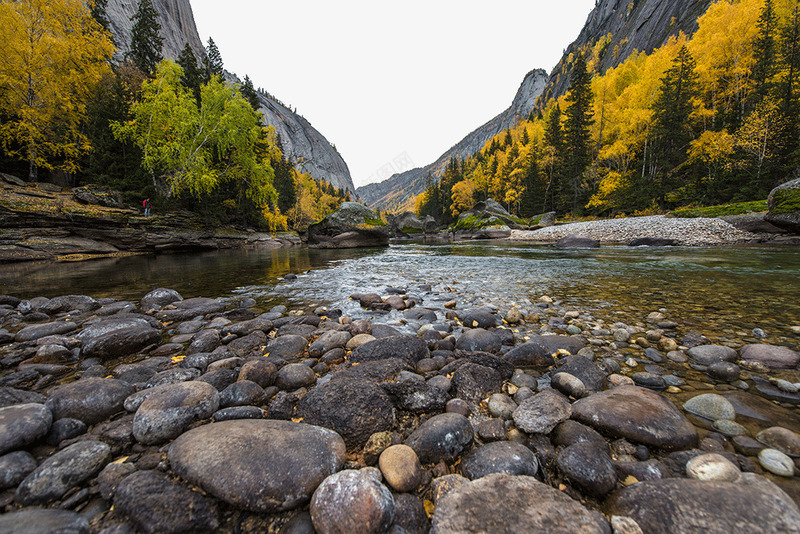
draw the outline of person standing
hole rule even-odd
[[[149,198],[146,198],[143,202],[144,212],[144,216],[146,217],[150,217],[151,203]]]

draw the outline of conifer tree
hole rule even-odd
[[[183,70],[184,75],[182,81],[184,86],[191,90],[199,107],[200,103],[200,90],[202,85],[206,82],[204,70],[199,67],[196,57],[187,41],[184,48],[179,55],[177,62]]]
[[[520,198],[519,210],[522,217],[531,217],[536,214],[537,210],[541,205],[542,192],[541,188],[536,141],[534,140],[527,158],[526,164],[522,181],[523,191]]]
[[[545,145],[544,150],[544,161],[548,176],[547,186],[545,187],[544,198],[544,210],[547,210],[548,204],[553,211],[558,209],[555,199],[561,190],[562,174],[562,156],[564,144],[564,135],[561,120],[561,112],[559,104],[557,102],[555,106],[551,111],[546,121],[544,136]]]
[[[147,74],[154,73],[156,66],[163,58],[162,51],[163,39],[160,34],[161,26],[158,20],[158,14],[154,7],[151,0],[140,0],[137,11],[130,20],[134,22],[132,27],[130,49],[127,57],[141,70]]]
[[[781,171],[785,174],[793,170],[800,155],[800,114],[800,8],[796,5],[788,22],[782,29],[780,33],[780,41],[781,71],[778,77],[777,92],[778,109],[782,117],[782,136],[784,140],[784,157]]]
[[[698,91],[697,84],[698,76],[695,70],[696,64],[687,47],[683,45],[662,79],[659,92],[653,104],[653,135],[652,152],[657,161],[657,171],[654,177],[654,197],[661,208],[665,205],[667,192],[676,185],[676,170],[686,158],[686,152],[693,135],[689,121],[693,108],[693,101]]]
[[[109,29],[110,22],[107,17],[107,0],[95,0],[90,2],[89,1],[90,12],[95,21],[99,23],[104,29],[108,31]]]
[[[224,66],[220,52],[213,39],[209,37],[206,49],[206,68],[210,77],[216,75],[221,77],[223,74]]]
[[[260,102],[257,93],[251,80],[248,75],[245,75],[244,81],[239,88],[239,90],[242,95],[250,104],[253,109],[257,111],[260,109]]]
[[[590,128],[593,123],[593,114],[591,80],[583,54],[579,54],[572,71],[570,89],[565,99],[568,105],[565,111],[564,137],[566,142],[564,160],[564,167],[567,178],[571,183],[571,205],[573,212],[586,203],[581,201],[583,176],[591,162],[590,139]]]
[[[766,96],[768,84],[775,71],[775,39],[777,28],[777,18],[774,11],[773,0],[765,0],[757,25],[758,29],[758,34],[753,46],[755,62],[753,69],[754,88],[753,95],[755,104]]]

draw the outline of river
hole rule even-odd
[[[505,242],[465,242],[429,244],[410,242],[378,249],[316,250],[300,247],[266,250],[243,249],[194,254],[147,255],[64,263],[33,263],[0,265],[0,292],[24,298],[75,294],[136,300],[155,287],[174,288],[184,296],[245,296],[254,298],[264,307],[276,304],[307,308],[322,305],[340,308],[351,316],[369,315],[347,297],[354,292],[375,292],[385,295],[387,287],[397,287],[424,298],[426,304],[441,306],[445,300],[457,300],[460,305],[488,305],[504,309],[513,304],[527,309],[544,294],[576,308],[591,310],[599,317],[635,324],[650,312],[664,308],[669,318],[713,338],[741,338],[757,327],[766,331],[775,342],[798,342],[790,327],[800,325],[800,249],[796,247],[771,247],[759,246],[632,248],[614,245],[593,250],[558,250],[551,246],[510,244]],[[288,272],[300,275],[294,282],[282,279]],[[432,285],[431,292],[418,290],[423,283]],[[391,322],[398,316],[375,315]]]

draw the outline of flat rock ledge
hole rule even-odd
[[[658,215],[651,216],[570,223],[548,227],[532,231],[512,230],[509,240],[536,243],[553,244],[566,237],[575,235],[596,240],[603,244],[627,244],[636,239],[649,238],[672,239],[676,245],[689,246],[700,246],[745,243],[759,239],[759,235],[740,230],[718,218],[674,218]]]

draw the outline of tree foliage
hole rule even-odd
[[[7,154],[27,160],[29,164],[29,179],[37,180],[38,168],[60,168],[71,173],[77,171],[79,158],[91,148],[81,126],[86,117],[86,108],[94,86],[109,72],[108,62],[113,52],[113,44],[108,34],[94,18],[83,0],[27,0],[23,2],[0,2],[0,113],[7,118],[0,125],[0,143]]]
[[[157,64],[163,59],[162,50],[163,38],[160,34],[161,26],[158,20],[158,13],[155,9],[151,0],[139,0],[137,11],[131,18],[133,25],[131,33],[130,51],[127,56],[140,70],[149,74],[154,72]]]

